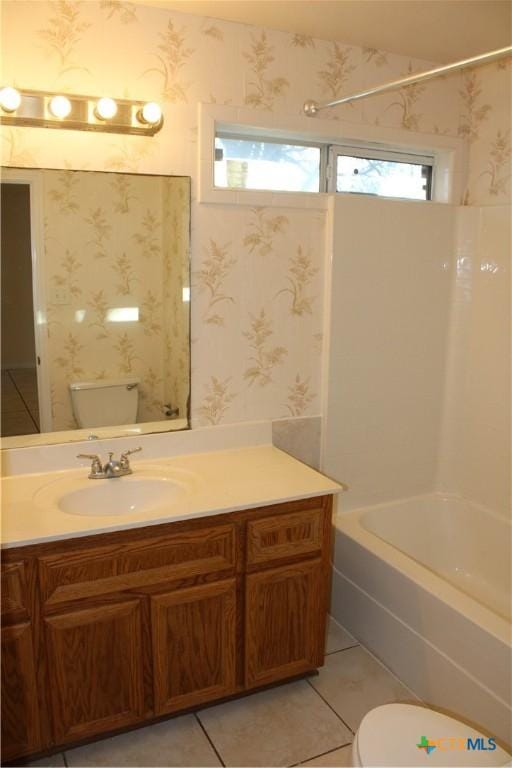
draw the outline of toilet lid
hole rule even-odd
[[[360,766],[411,766],[456,766],[461,768],[467,766],[504,766],[512,757],[498,746],[492,749],[492,741],[474,729],[455,719],[421,706],[401,704],[389,704],[372,709],[362,720],[356,738],[356,747]],[[471,742],[468,746],[468,737]]]

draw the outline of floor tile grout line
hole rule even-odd
[[[24,398],[22,393],[17,384],[11,373],[9,369],[7,372],[15,388],[18,395],[22,402],[24,407],[32,422],[36,428],[38,433],[40,433],[40,429],[33,416],[31,411],[28,406]]]
[[[353,735],[355,735],[355,732],[339,714],[332,706],[319,692],[307,678],[306,681],[321,699],[331,710],[350,732]]]
[[[224,768],[226,768],[226,765],[221,756],[212,739],[208,733],[206,729],[199,716],[199,712],[193,712],[194,715],[198,723],[206,737],[216,756],[219,761]]]
[[[325,653],[325,656],[328,656],[354,648],[360,645],[360,643],[355,641],[354,645],[352,645],[342,648],[331,651]]]
[[[346,742],[322,753],[309,757],[288,767],[291,768],[296,768],[303,765],[308,762],[315,760],[330,754],[348,746],[352,747],[352,742]]]

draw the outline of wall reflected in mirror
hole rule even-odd
[[[2,168],[1,191],[1,328],[2,342],[1,433],[4,447],[73,440],[184,428],[188,426],[190,383],[190,278],[189,246],[190,216],[190,178],[86,171]]]

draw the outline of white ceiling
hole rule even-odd
[[[512,0],[137,0],[147,4],[199,15],[256,25],[369,47],[377,48],[403,55],[443,63],[464,58],[511,44],[512,34]]]

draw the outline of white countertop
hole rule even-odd
[[[138,472],[164,472],[168,477],[187,478],[187,492],[173,501],[163,515],[161,509],[120,515],[79,515],[63,512],[56,504],[48,503],[51,493],[47,493],[49,484],[60,483],[73,488],[74,482],[83,487],[87,472],[86,468],[11,476],[2,480],[2,508],[1,541],[3,548],[35,544],[201,517],[340,492],[343,487],[271,445],[255,446],[148,460],[132,460],[133,477]],[[87,483],[124,483],[125,477],[108,480],[91,480]]]

